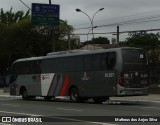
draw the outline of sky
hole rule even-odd
[[[143,30],[150,29],[160,28],[160,0],[51,0],[52,4],[59,4],[60,6],[60,19],[65,20],[67,21],[69,25],[72,25],[75,29],[74,33],[80,36],[80,41],[82,42],[87,40],[87,36],[88,35],[79,35],[80,34],[88,34],[89,31],[91,31],[91,24],[89,19],[84,13],[80,12],[76,12],[75,8],[76,9],[78,8],[80,9],[84,12],[88,14],[88,16],[92,19],[93,15],[101,8],[104,8],[104,10],[98,12],[95,16],[93,21],[93,25],[98,27],[94,29],[94,33],[98,33],[100,34],[95,34],[95,38],[100,36],[109,38],[110,39],[115,38],[117,37],[113,34],[107,34],[110,32],[116,32],[116,28],[118,24],[119,26],[120,32],[123,31]],[[0,3],[0,8],[4,8],[4,11],[8,11],[12,7],[14,12],[21,10],[26,11],[29,9],[21,3],[20,0],[0,0],[1,4]],[[34,3],[43,3],[48,4],[50,0],[22,0],[25,4],[31,8],[31,4]],[[125,40],[125,38],[129,35],[125,34],[120,34],[120,40]],[[92,35],[90,33],[88,36],[89,39],[92,39]]]

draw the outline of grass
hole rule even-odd
[[[10,88],[9,87],[5,87],[0,89],[4,90],[5,93],[9,93],[10,92]]]

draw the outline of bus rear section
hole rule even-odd
[[[141,49],[122,49],[121,53],[122,55],[122,68],[120,73],[119,71],[119,83],[117,86],[118,96],[124,96],[141,95],[148,95],[149,91],[148,86],[149,88],[149,84],[148,67],[148,61],[146,53]]]

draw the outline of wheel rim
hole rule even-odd
[[[23,95],[22,93],[23,97],[26,97],[27,94],[26,91],[23,91]]]
[[[22,93],[22,96],[25,100],[27,96],[27,91],[25,89]]]
[[[71,97],[73,101],[77,101],[78,95],[78,93],[74,91],[72,91]]]

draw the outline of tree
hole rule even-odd
[[[33,30],[38,33],[42,35],[41,39],[42,38],[47,37],[48,39],[49,44],[50,42],[50,48],[51,48],[53,49],[49,51],[57,51],[68,50],[68,36],[69,34],[73,34],[73,32],[74,28],[70,25],[67,24],[67,21],[60,20],[59,25],[60,26],[49,28],[51,27],[41,26],[42,27],[37,26],[33,26]],[[71,36],[71,41],[73,40]],[[74,49],[74,48],[75,47],[71,48]]]
[[[100,37],[92,39],[93,43],[96,44],[109,44],[110,43],[108,39],[109,38],[103,37]]]
[[[25,14],[23,11],[19,11],[15,13],[12,12],[12,8],[11,7],[10,11],[4,12],[2,8],[0,14],[0,22],[6,25],[8,25],[12,24],[16,22],[18,22],[28,17],[29,15],[29,9]]]
[[[89,41],[85,41],[83,44],[83,45],[92,44],[109,44],[110,42],[108,38],[104,37],[97,37],[99,38],[95,38]]]
[[[126,39],[126,45],[128,46],[142,48],[148,51],[150,56],[150,59],[155,62],[158,61],[159,53],[160,46],[160,42],[159,37],[160,39],[160,34],[158,33],[155,34],[151,33],[141,32],[138,32],[134,33],[129,33],[129,38]]]
[[[72,34],[73,30],[73,27],[69,25],[65,21],[61,21],[59,26],[57,27],[52,28],[52,34],[50,33],[50,29],[49,27],[39,26],[32,26],[30,18],[29,10],[25,14],[23,11],[19,11],[14,13],[11,7],[10,11],[4,12],[2,8],[0,14],[0,51],[1,49],[0,58],[0,74],[4,74],[4,73],[8,67],[10,67],[13,62],[14,61],[19,58],[25,58],[35,56],[43,56],[50,52],[52,52],[54,46],[56,51],[65,50],[69,49],[68,48],[67,42],[67,34]],[[71,41],[73,41],[72,38]],[[56,45],[56,46],[53,45],[57,44]]]

